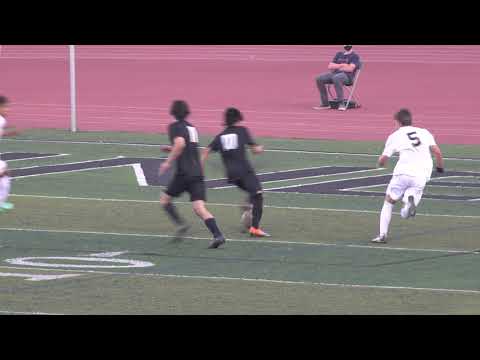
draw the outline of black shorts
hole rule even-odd
[[[185,192],[188,192],[190,195],[190,201],[196,201],[201,200],[206,201],[206,189],[204,179],[203,177],[189,177],[181,175],[176,175],[171,181],[167,188],[168,189],[164,192],[168,195],[172,197],[177,197],[181,195]]]
[[[259,193],[262,192],[262,187],[260,182],[257,176],[253,173],[248,173],[248,174],[240,178],[230,180],[230,184],[231,183],[250,194],[250,196],[254,196]]]

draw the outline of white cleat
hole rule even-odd
[[[331,109],[331,106],[328,105],[324,106],[320,105],[322,106],[315,106],[314,105],[313,110],[326,110]]]
[[[379,235],[379,236],[371,240],[372,243],[380,243],[385,244],[387,242],[386,239],[386,235]]]

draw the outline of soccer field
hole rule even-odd
[[[252,159],[266,191],[263,227],[274,236],[268,239],[252,239],[241,231],[239,206],[245,195],[224,183],[223,167],[217,155],[207,163],[208,206],[228,239],[224,249],[208,250],[209,234],[200,220],[193,215],[187,196],[178,200],[179,209],[193,226],[183,242],[172,242],[173,227],[157,202],[165,179],[155,179],[152,172],[163,159],[157,145],[166,143],[166,136],[125,133],[71,133],[54,130],[36,130],[23,133],[20,137],[2,141],[2,152],[14,174],[11,201],[16,205],[13,211],[0,214],[0,314],[33,313],[71,314],[468,314],[480,314],[480,243],[478,237],[480,213],[476,199],[480,199],[480,160],[477,146],[443,145],[447,173],[431,180],[415,219],[402,220],[395,208],[389,244],[373,245],[368,241],[378,233],[378,219],[385,189],[395,161],[386,169],[376,169],[375,164],[383,143],[260,139],[268,151]],[[205,146],[210,138],[204,136],[200,143]]]

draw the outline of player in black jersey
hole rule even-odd
[[[260,237],[267,237],[271,236],[259,228],[263,210],[263,191],[259,180],[247,157],[245,147],[249,146],[251,150],[255,155],[263,152],[263,146],[257,144],[251,136],[247,128],[235,125],[244,119],[241,112],[235,108],[228,108],[224,115],[226,128],[223,132],[216,136],[209,146],[202,152],[202,167],[208,157],[210,152],[220,152],[227,173],[228,181],[243,190],[249,193],[249,200],[252,210],[252,219],[249,230],[251,236]]]
[[[214,217],[205,207],[206,193],[204,179],[198,149],[198,133],[195,127],[190,123],[185,120],[190,113],[187,103],[181,100],[173,101],[170,114],[177,120],[169,125],[168,130],[171,146],[163,146],[162,150],[170,153],[168,159],[161,164],[159,171],[160,175],[164,174],[172,165],[176,160],[176,170],[173,178],[168,186],[167,190],[161,195],[160,201],[164,209],[172,220],[178,226],[176,238],[181,237],[188,231],[189,227],[179,215],[171,200],[185,192],[189,192],[195,214],[203,220],[214,237],[208,248],[216,248],[225,243],[225,239],[218,227]]]

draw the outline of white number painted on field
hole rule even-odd
[[[223,146],[224,151],[233,150],[238,148],[238,138],[237,134],[227,134],[221,136],[222,148]]]
[[[81,276],[83,275],[81,274],[71,274],[49,275],[32,274],[18,273],[4,273],[0,272],[0,277],[16,277],[27,278],[24,280],[31,281],[38,281],[55,280],[74,277]]]
[[[187,126],[186,126],[189,133],[190,142],[194,143],[198,143],[198,133],[195,127]]]
[[[127,253],[125,252],[116,252],[92,254],[85,256],[57,257],[30,257],[7,259],[6,262],[13,265],[28,266],[54,268],[101,268],[105,269],[120,268],[138,268],[155,266],[150,262],[136,260],[112,258],[112,257]],[[76,264],[49,262],[40,262],[45,260],[50,261],[60,260],[69,261],[101,263],[108,263],[108,265],[92,264]]]

